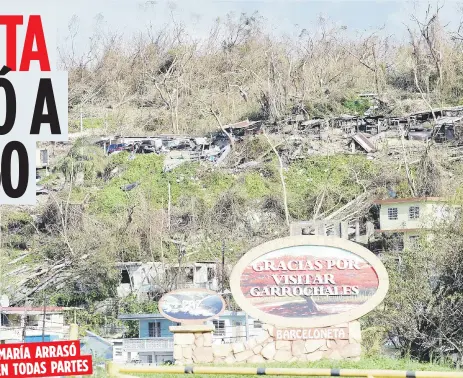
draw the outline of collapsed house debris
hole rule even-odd
[[[362,133],[357,133],[352,136],[351,146],[352,150],[354,153],[357,146],[363,149],[365,152],[370,153],[375,152],[376,150],[374,145],[367,135]]]
[[[138,137],[126,137],[116,136],[103,138],[95,143],[102,147],[107,155],[116,154],[125,151],[135,154],[140,154],[153,153],[166,156],[164,167],[165,171],[169,171],[186,161],[207,161],[218,164],[224,161],[231,150],[231,137],[235,141],[241,141],[244,137],[257,134],[261,132],[260,121],[252,121],[247,120],[237,123],[222,126],[224,131],[213,132],[208,136],[195,136],[165,135]]]
[[[376,114],[379,106],[375,105],[362,116],[343,115],[329,119],[318,118],[309,119],[307,114],[299,114],[271,125],[265,125],[268,133],[280,135],[290,147],[283,149],[282,153],[288,160],[301,159],[311,154],[326,153],[365,153],[371,158],[380,149],[377,142],[384,139],[399,139],[403,137],[411,141],[422,141],[433,140],[437,143],[449,142],[459,146],[462,138],[463,106],[418,112],[402,116],[383,116]],[[214,164],[223,163],[231,151],[233,143],[242,141],[248,137],[260,134],[263,130],[263,121],[251,121],[247,119],[238,123],[223,125],[220,130],[205,136],[171,135],[164,134],[155,136],[133,137],[106,137],[97,142],[108,155],[128,151],[134,159],[136,154],[154,153],[165,156],[164,171],[170,171],[182,163],[190,161],[204,161]],[[363,97],[374,98],[374,94],[366,93]]]

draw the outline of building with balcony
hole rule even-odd
[[[375,201],[375,204],[379,206],[379,229],[374,231],[378,234],[382,234],[385,239],[391,242],[391,248],[399,251],[409,247],[419,238],[422,233],[439,225],[444,221],[447,221],[457,216],[457,209],[460,208],[451,204],[445,199],[438,197],[421,197],[419,198],[393,198]]]
[[[169,330],[169,326],[180,325],[165,318],[160,314],[128,314],[124,315],[120,315],[119,319],[125,321],[138,321],[139,325],[139,333],[138,338],[127,338],[121,339],[122,343],[122,347],[114,352],[114,359],[120,362],[138,362],[152,364],[160,364],[166,361],[173,361],[173,335]],[[245,312],[236,312],[226,311],[216,319],[206,322],[206,324],[214,325],[215,329],[213,336],[213,343],[218,344],[245,341],[250,338],[261,336],[262,328],[262,324],[258,321],[246,316]]]
[[[65,324],[64,315],[69,308],[57,307],[48,307],[44,308],[32,307],[0,307],[0,339],[8,343],[20,342],[24,341],[29,342],[50,341],[62,339],[67,339],[69,332],[69,326]]]

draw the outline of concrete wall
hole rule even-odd
[[[317,340],[278,341],[274,339],[274,326],[264,324],[264,331],[261,336],[253,338],[246,343],[241,342],[230,344],[213,345],[211,333],[194,331],[190,332],[175,333],[174,340],[174,353],[175,363],[179,365],[198,363],[214,363],[218,364],[278,362],[314,361],[325,359],[337,360],[346,359],[359,360],[361,353],[361,333],[359,321],[349,322],[338,327],[349,327],[349,339],[343,340],[329,340],[325,339]]]
[[[173,354],[173,352],[139,352],[138,356],[142,363],[148,364],[159,365],[163,364],[165,362],[170,361],[170,362],[174,361]]]
[[[130,277],[130,283],[120,283],[117,289],[118,297],[124,297],[132,293],[139,294],[145,293],[156,286],[160,286],[167,290],[172,290],[176,288],[176,279],[171,282],[165,282],[167,275],[162,264],[158,262],[153,263],[135,263],[121,264],[118,266],[121,270],[127,270]],[[193,281],[186,283],[180,282],[180,288],[186,287],[210,289],[215,291],[219,289],[217,266],[215,263],[194,263],[182,268],[193,268]],[[208,270],[213,270],[215,278],[208,279]]]
[[[431,202],[417,201],[415,202],[393,203],[385,204],[381,204],[380,213],[380,229],[384,231],[402,229],[416,229],[430,227],[437,222],[437,223],[452,215],[451,207],[443,203]],[[416,205],[420,210],[419,219],[409,219],[409,208]],[[388,208],[397,208],[398,215],[397,220],[390,220],[388,217]]]
[[[49,166],[49,153],[48,149],[44,148],[36,148],[36,168],[39,169],[44,168]]]

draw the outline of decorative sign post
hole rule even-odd
[[[172,321],[181,323],[181,326],[172,326],[168,328],[174,335],[174,358],[177,364],[190,364],[194,362],[203,363],[213,362],[212,338],[213,326],[203,325],[205,321],[216,318],[225,311],[225,303],[222,297],[213,291],[202,289],[184,289],[171,292],[164,295],[159,302],[159,310],[162,315]]]
[[[274,240],[263,244],[253,249],[240,259],[234,268],[230,280],[232,293],[237,304],[250,315],[266,324],[267,335],[262,350],[267,349],[264,358],[268,360],[284,361],[285,359],[314,360],[322,358],[356,358],[360,356],[360,326],[357,319],[371,311],[383,301],[388,290],[389,282],[387,271],[379,259],[371,252],[358,244],[340,238],[319,236],[296,236]]]
[[[215,292],[203,289],[184,289],[171,292],[164,295],[159,302],[159,310],[162,315],[168,319],[183,324],[204,324],[205,321],[218,316],[225,310],[225,303],[222,297]]]

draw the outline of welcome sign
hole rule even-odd
[[[158,305],[160,313],[167,319],[184,324],[202,324],[209,319],[216,318],[225,311],[225,303],[222,297],[213,291],[205,289],[180,289],[165,294],[160,300]]]
[[[354,320],[374,309],[385,297],[389,284],[387,272],[380,260],[364,247],[350,241],[333,237],[307,236],[298,236],[279,239],[261,245],[248,252],[238,263],[232,272],[231,289],[236,301],[244,311],[264,322],[284,327],[326,327]]]

